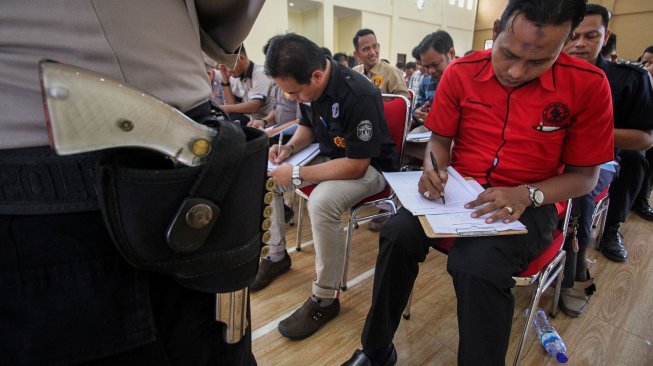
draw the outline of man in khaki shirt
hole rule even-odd
[[[384,93],[398,94],[409,98],[408,89],[404,80],[402,72],[396,67],[381,61],[379,57],[380,50],[380,46],[373,31],[369,29],[360,29],[353,38],[354,49],[355,48],[354,54],[362,63],[354,67],[354,70],[363,74]]]

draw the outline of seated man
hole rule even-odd
[[[621,63],[613,63],[608,59],[601,57],[601,49],[608,41],[610,34],[609,26],[610,14],[604,6],[588,3],[585,17],[565,46],[564,51],[575,57],[586,60],[604,71],[610,83],[613,103],[615,155],[618,161],[623,156],[632,156],[635,164],[625,164],[619,171],[619,178],[612,185],[609,191],[622,193],[611,198],[609,212],[628,212],[626,197],[634,197],[642,183],[644,171],[641,163],[643,151],[653,145],[653,100],[645,71],[637,66]],[[587,269],[585,253],[590,240],[594,203],[595,199],[612,181],[615,175],[612,171],[602,169],[598,183],[591,193],[575,199],[573,205],[573,213],[578,219],[577,237],[578,241],[578,250],[576,254],[568,243],[565,271],[560,301],[560,308],[569,316],[580,316],[584,311],[595,287]],[[601,249],[605,256],[614,260],[625,260],[626,252],[620,241],[604,242]]]
[[[243,45],[233,70],[222,64],[218,66],[221,76],[221,84],[225,103],[222,107],[224,111],[228,113],[233,120],[238,120],[244,127],[251,119],[261,119],[265,118],[272,108],[269,95],[272,82],[265,74],[262,65],[257,65],[248,59],[246,51]]]
[[[304,37],[291,33],[270,39],[266,60],[266,71],[289,97],[300,102],[302,118],[294,135],[286,144],[273,146],[269,152],[270,161],[280,164],[291,155],[317,140],[322,153],[308,167],[292,166],[285,163],[268,174],[278,183],[274,189],[273,208],[269,256],[261,260],[256,280],[249,288],[254,291],[263,288],[278,275],[290,268],[291,262],[285,247],[285,229],[283,221],[283,192],[311,184],[317,184],[307,203],[310,218],[316,255],[316,277],[312,286],[312,294],[302,307],[280,323],[278,328],[282,335],[295,339],[308,337],[337,315],[340,307],[338,298],[342,281],[346,251],[344,233],[342,229],[342,215],[360,200],[382,190],[386,183],[380,171],[396,170],[398,160],[395,146],[390,137],[383,112],[382,98],[378,90],[361,75],[326,57],[317,45]]]
[[[360,29],[353,38],[354,54],[362,63],[354,67],[353,70],[363,74],[383,93],[398,94],[410,99],[407,87],[403,77],[403,72],[396,67],[384,62],[379,58],[380,50],[380,46],[373,31],[369,29]]]
[[[449,163],[463,175],[474,178],[487,189],[466,206],[475,209],[472,218],[487,214],[486,222],[520,220],[527,228],[528,234],[458,238],[449,253],[447,268],[456,291],[459,332],[458,365],[505,365],[515,301],[511,289],[515,284],[513,276],[526,269],[530,260],[550,244],[558,219],[554,203],[588,193],[596,184],[600,164],[613,159],[612,112],[609,86],[603,73],[587,63],[560,52],[564,44],[585,13],[585,0],[511,0],[494,27],[494,46],[492,50],[480,51],[452,63],[442,76],[432,111],[424,124],[433,131],[425,157],[432,152],[439,159],[434,167],[429,157],[424,159],[423,173],[417,189],[426,199],[439,200],[447,180],[445,169]],[[422,262],[437,240],[427,238],[418,219],[404,208],[381,231],[371,307],[362,333],[363,350],[357,350],[345,365],[394,365],[397,357],[392,341]]]
[[[422,84],[419,89],[418,100],[413,111],[414,127],[411,132],[416,133],[429,131],[423,125],[425,119],[430,109],[439,81],[448,65],[455,59],[455,52],[453,40],[449,34],[445,31],[439,30],[428,35],[423,39],[418,47],[420,59],[422,63],[422,67],[426,75]],[[425,142],[406,142],[405,154],[415,159],[418,163],[424,155]]]
[[[647,150],[646,155],[646,159],[648,163],[648,167],[642,187],[634,203],[632,208],[639,216],[648,221],[653,221],[653,209],[650,205],[649,201],[653,187],[653,148]],[[647,70],[651,85],[653,88],[653,45],[646,48],[639,60],[644,68]]]
[[[416,70],[411,76],[408,83],[408,88],[412,90],[416,98],[419,91],[419,86],[425,74],[426,73],[422,70],[422,66],[419,53],[419,45],[412,49],[411,54],[415,60]]]

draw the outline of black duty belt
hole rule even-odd
[[[17,215],[55,214],[99,210],[99,205],[95,188],[95,170],[103,152],[58,156],[50,147],[37,147],[18,149],[0,150],[0,214]]]

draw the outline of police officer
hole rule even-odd
[[[202,117],[211,93],[200,46],[200,38],[213,34],[209,56],[232,65],[263,4],[258,1],[222,1],[130,0],[71,1],[61,2],[8,0],[0,3],[0,298],[0,365],[78,365],[255,365],[249,334],[232,346],[223,340],[223,326],[215,320],[216,295],[197,291],[181,286],[169,276],[138,270],[127,264],[112,241],[100,212],[93,178],[98,159],[96,154],[57,156],[49,147],[37,66],[40,59],[49,58],[104,74],[145,91],[195,117]],[[200,36],[199,23],[205,31]]]
[[[396,150],[386,126],[381,95],[377,88],[361,75],[324,56],[321,49],[307,38],[294,34],[273,37],[269,42],[265,65],[266,72],[291,99],[299,101],[302,116],[298,129],[286,144],[271,147],[269,155],[270,161],[280,163],[315,140],[319,143],[321,154],[311,165],[302,167],[283,164],[268,174],[277,182],[273,204],[274,211],[271,230],[270,255],[262,260],[253,289],[263,288],[277,275],[289,269],[291,260],[285,249],[282,195],[284,191],[312,184],[317,184],[308,201],[308,205],[316,254],[316,278],[312,286],[313,294],[298,310],[279,324],[279,331],[286,337],[297,339],[311,335],[340,312],[338,296],[342,278],[346,248],[341,215],[359,201],[382,190],[386,183],[380,171],[394,170],[398,164]]]
[[[610,34],[608,27],[611,15],[606,8],[597,4],[588,4],[586,16],[563,49],[573,56],[584,59],[603,70],[608,78],[611,87],[614,115],[615,157],[619,163],[619,171],[609,190],[610,200],[603,237],[601,239],[601,251],[608,259],[623,263],[627,258],[627,251],[623,243],[619,228],[621,223],[625,222],[630,209],[643,183],[647,164],[643,153],[653,145],[653,98],[646,71],[638,66],[625,63],[612,63],[600,56],[600,49],[607,41]],[[585,261],[583,253],[588,241],[593,207],[593,197],[589,197],[581,209],[581,224],[578,238],[581,251],[578,256],[577,279],[586,280]],[[603,172],[604,177],[599,182],[603,187],[597,187],[594,191],[594,197],[611,181],[605,177],[607,172]],[[579,315],[579,308],[570,312]],[[574,276],[566,276],[568,282]]]

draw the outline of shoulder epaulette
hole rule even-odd
[[[623,60],[619,60],[615,63],[615,65],[628,68],[635,70],[639,72],[646,72],[646,71],[643,66],[640,62]]]

